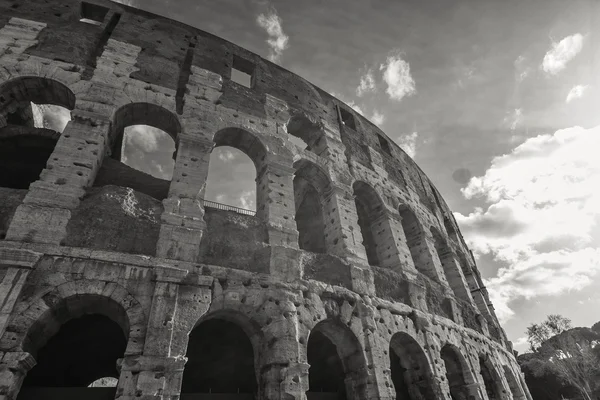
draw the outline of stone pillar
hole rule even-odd
[[[259,205],[256,216],[267,224],[269,245],[273,246],[282,246],[294,248],[298,249],[298,234],[295,222],[294,187],[293,189],[294,168],[279,163],[269,162],[259,172],[256,179],[257,185],[257,204]]]
[[[380,263],[380,267],[387,268],[399,272],[406,273],[411,276],[416,276],[417,272],[411,259],[410,251],[407,246],[402,226],[398,215],[393,214],[386,210],[371,223],[374,238],[377,245],[377,252]]]
[[[169,191],[169,197],[163,201],[164,211],[161,217],[162,222],[156,252],[157,257],[196,262],[199,254],[199,247],[205,228],[203,199],[208,172],[210,156],[214,143],[199,134],[181,134],[178,141],[177,154],[173,176]]]
[[[0,400],[15,400],[17,397],[24,379],[28,371],[35,366],[36,362],[32,355],[26,352],[8,352],[3,354],[2,359],[0,362]]]
[[[58,244],[67,236],[66,227],[71,215],[71,211],[78,206],[86,188],[92,185],[102,162],[107,144],[110,125],[109,119],[103,115],[75,109],[72,113],[72,119],[67,125],[48,160],[46,168],[42,172],[39,180],[31,184],[22,204],[17,208],[6,235],[6,240]]]
[[[361,308],[361,319],[363,322],[364,345],[367,364],[367,368],[361,372],[363,376],[352,377],[352,379],[364,380],[366,387],[366,394],[368,399],[377,399],[381,400],[392,399],[393,385],[391,378],[391,371],[389,368],[389,343],[381,338],[377,333],[375,322],[372,315],[365,315],[365,309]]]
[[[289,291],[286,295],[287,299],[280,301],[280,308],[279,313],[269,318],[263,330],[265,344],[261,355],[260,366],[259,398],[266,400],[276,400],[285,399],[306,400],[305,392],[309,389],[308,371],[310,367],[307,363],[306,346],[298,342],[299,332],[298,315],[293,300],[295,295]]]
[[[420,242],[419,250],[421,253],[421,257],[426,259],[422,261],[428,276],[435,281],[441,283],[446,288],[447,292],[451,293],[450,287],[447,280],[440,258],[436,256],[437,253],[434,241],[430,233],[421,232],[422,238]]]
[[[452,250],[446,247],[445,251],[438,255],[442,263],[449,286],[457,297],[465,301],[474,306],[476,305],[469,289],[465,278],[460,267],[460,264]]]
[[[118,368],[120,371],[120,376],[115,399],[122,400],[163,400],[178,398],[180,390],[184,367],[186,360],[185,358],[163,357],[139,355],[127,356],[118,361]]]
[[[0,283],[0,338],[3,335],[17,299],[25,283],[30,272],[38,261],[42,254],[28,250],[20,249],[0,248],[0,274],[1,278]]]
[[[363,239],[358,222],[358,218],[352,192],[349,188],[333,181],[331,191],[323,196],[323,214],[325,237],[327,249],[328,253],[349,259],[363,265],[368,266],[366,253],[362,243]]]
[[[184,367],[187,360],[178,350],[173,354],[173,340],[178,312],[179,282],[187,275],[187,271],[175,269],[157,269],[155,277],[155,284],[143,351],[143,354],[127,354],[123,359],[119,361],[120,375],[117,391],[117,399],[126,400],[139,399],[158,400],[176,398],[180,393]]]

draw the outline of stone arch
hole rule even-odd
[[[227,376],[236,377],[243,387],[242,392],[259,390],[261,379],[261,370],[260,372],[262,349],[264,344],[263,335],[260,327],[256,321],[236,310],[226,309],[221,309],[214,311],[210,311],[202,316],[190,331],[187,346],[186,355],[188,359],[182,382],[182,393],[201,393],[206,391],[206,385],[210,385],[212,381],[216,386],[212,391],[226,393],[230,384],[217,381]],[[211,376],[198,383],[197,379],[193,379],[194,367],[200,370],[202,376],[210,375],[201,368],[211,371],[224,371],[223,376]],[[218,350],[229,350],[231,353],[225,354]],[[223,360],[216,360],[217,353]],[[203,356],[207,356],[210,360],[202,360]],[[252,368],[252,374],[248,374],[248,368]],[[228,363],[233,356],[234,361]],[[209,339],[212,343],[207,343]]]
[[[421,223],[413,210],[407,204],[400,204],[399,209],[401,223],[409,250],[415,267],[418,271],[437,281],[439,280],[437,274],[430,251],[428,247],[425,235],[425,231]]]
[[[396,399],[418,400],[423,399],[436,399],[435,388],[436,383],[433,377],[431,366],[424,350],[414,338],[405,332],[397,332],[391,337],[389,350],[391,377],[396,393]]]
[[[334,373],[333,377],[337,381],[340,398],[345,393],[345,398],[349,400],[366,399],[367,373],[367,363],[362,347],[358,339],[349,327],[336,320],[329,318],[318,322],[310,331],[307,346],[308,363],[313,365],[309,369],[309,385],[313,382],[325,381],[329,374]],[[319,388],[309,387],[309,392]],[[335,375],[341,369],[342,376]]]
[[[230,127],[219,130],[214,136],[213,139],[215,147],[224,146],[228,146],[233,147],[243,152],[253,161],[258,175],[267,163],[267,148],[260,138],[256,135],[246,130],[239,128]]]
[[[141,304],[121,285],[111,282],[87,280],[67,282],[60,285],[33,301],[19,312],[15,316],[9,323],[1,341],[3,347],[7,350],[29,352],[35,356],[35,352],[45,344],[48,339],[57,332],[61,325],[72,319],[88,314],[98,314],[103,315],[111,319],[121,327],[127,339],[126,355],[132,355],[141,354],[145,338],[146,324],[146,316]]]
[[[363,243],[367,255],[367,259],[370,265],[380,266],[382,261],[380,247],[382,244],[377,242],[376,237],[377,223],[385,210],[385,205],[375,190],[368,184],[362,181],[356,181],[353,185],[355,203],[357,211],[358,221],[361,231],[363,239]]]
[[[298,238],[299,248],[305,250],[317,253],[325,253],[327,250],[327,245],[325,237],[324,204],[325,198],[331,191],[331,183],[326,173],[316,164],[302,158],[294,163],[295,174],[293,182],[295,209],[295,217],[298,234]]]
[[[454,400],[466,400],[470,398],[470,394],[467,384],[472,380],[468,378],[470,374],[470,369],[468,363],[460,351],[456,346],[449,344],[445,344],[440,351],[440,356],[444,363],[450,396]]]
[[[115,111],[112,120],[112,128],[109,137],[111,152],[112,157],[119,161],[121,160],[121,150],[124,134],[124,129],[129,126],[136,125],[148,125],[166,132],[173,140],[177,146],[179,134],[183,131],[178,118],[174,113],[158,105],[142,102],[136,103],[129,103],[122,106]]]
[[[66,85],[53,79],[34,76],[21,76],[0,84],[0,187],[5,187],[13,189],[28,189],[30,184],[37,180],[46,166],[48,160],[54,149],[60,135],[49,130],[34,127],[31,103],[56,105],[71,110],[75,107],[76,96]]]
[[[479,372],[484,385],[483,385],[486,392],[489,400],[500,400],[504,398],[503,394],[504,392],[500,375],[492,363],[488,355],[479,355]]]
[[[286,127],[288,134],[296,137],[303,141],[307,146],[306,150],[311,151],[319,156],[327,147],[322,124],[320,123],[310,116],[302,112],[295,112],[290,117],[286,125]]]
[[[526,399],[523,390],[520,385],[515,376],[515,375],[510,367],[506,365],[503,365],[503,369],[504,373],[506,379],[510,390],[512,394],[513,400],[522,400]]]
[[[8,113],[28,105],[32,102],[38,104],[48,104],[61,106],[70,110],[75,109],[76,97],[73,91],[64,84],[54,79],[37,76],[21,76],[9,80],[0,85],[0,117],[6,117]],[[0,118],[0,122],[5,118]]]
[[[437,228],[432,226],[430,230],[434,243],[436,253],[444,272],[447,281],[455,296],[472,304],[472,297],[470,296],[470,292],[466,286],[466,283],[460,271],[460,267],[455,260],[453,251],[452,250],[445,239]]]

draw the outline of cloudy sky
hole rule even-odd
[[[441,0],[437,1],[347,0],[260,1],[218,0],[130,0],[131,5],[190,24],[231,41],[276,62],[340,98],[377,124],[415,159],[438,188],[454,211],[465,237],[475,253],[503,325],[519,351],[526,350],[523,339],[527,324],[541,321],[548,313],[560,313],[572,319],[575,325],[588,326],[600,320],[600,262],[600,160],[596,153],[600,148],[600,42],[598,38],[600,2],[593,0]],[[254,208],[254,170],[248,158],[232,148],[219,148],[213,152],[207,198],[246,208]],[[129,164],[146,166],[154,176],[169,178],[172,167],[167,161],[173,149],[163,150],[169,139],[152,130],[133,127],[127,141]]]

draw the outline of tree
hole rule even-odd
[[[535,377],[555,375],[569,386],[576,388],[584,399],[590,400],[599,387],[598,380],[600,376],[600,362],[599,353],[600,333],[588,328],[571,328],[571,321],[559,315],[550,315],[543,323],[530,325],[527,329],[528,340],[533,353],[527,362],[527,367]]]
[[[556,314],[547,315],[547,319],[543,322],[538,324],[531,324],[527,329],[528,342],[529,342],[531,351],[534,352],[545,342],[552,337],[558,335],[567,330],[571,329],[571,320],[560,315]]]

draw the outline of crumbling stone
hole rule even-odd
[[[45,152],[15,154],[11,159],[21,170],[0,189],[0,399],[87,396],[84,387],[99,378],[119,378],[117,388],[103,388],[106,398],[172,400],[197,392],[225,392],[245,398],[309,400],[331,395],[351,399],[531,399],[472,257],[445,202],[419,167],[386,134],[346,105],[301,78],[229,42],[183,24],[105,0],[87,2],[30,0],[27,5],[14,1],[0,2],[0,147],[28,141]],[[249,156],[257,171],[257,214],[207,207],[203,199],[211,151],[216,146],[234,146]],[[171,182],[154,179],[119,162],[124,128],[141,123],[164,130],[176,141],[175,167]],[[72,118],[62,134],[32,127],[31,103],[59,105],[71,110]],[[237,66],[251,74],[250,88],[231,80],[231,68]],[[41,387],[37,376],[61,376],[60,388]],[[111,354],[104,370],[91,354]],[[97,352],[85,342],[93,326]],[[68,367],[81,373],[79,381],[69,380]],[[289,141],[290,134],[307,143],[303,149]],[[0,177],[8,173],[6,158],[0,161]],[[114,347],[121,337],[124,348]]]

